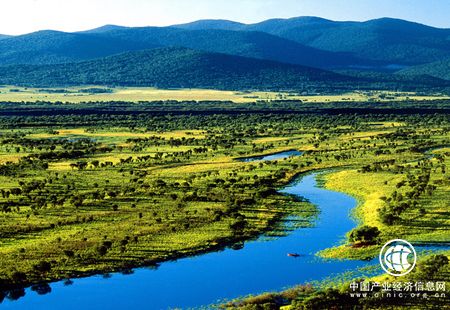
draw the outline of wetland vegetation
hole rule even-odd
[[[120,101],[80,103],[45,102],[1,102],[0,107],[0,237],[0,274],[1,298],[18,299],[23,287],[51,281],[154,265],[168,260],[221,249],[258,237],[263,233],[281,237],[293,229],[283,221],[291,216],[297,216],[294,227],[312,226],[317,211],[314,205],[297,197],[277,192],[299,174],[321,169],[333,169],[320,180],[325,187],[350,194],[360,201],[355,213],[360,226],[349,233],[345,244],[322,251],[322,257],[361,259],[374,258],[385,241],[401,236],[414,243],[443,244],[449,240],[448,194],[450,189],[448,170],[450,158],[450,102],[444,99],[371,102],[325,102],[321,104],[284,100],[235,104],[228,101],[168,101],[129,103]],[[342,291],[324,291],[307,285],[286,292],[228,304],[249,309],[276,309],[291,302],[294,308],[321,302],[335,302],[343,298]],[[270,160],[244,161],[235,159],[261,156],[292,150],[295,156]],[[449,272],[445,263],[443,268],[427,268],[438,279]],[[418,277],[425,266],[411,277]]]
[[[450,30],[417,23],[432,17],[432,10],[415,9],[411,21],[382,17],[408,14],[411,8],[378,3],[351,10],[334,9],[331,4],[324,11],[345,15],[342,20],[367,18],[363,8],[378,19],[363,21],[335,21],[313,16],[270,19],[251,24],[228,20],[201,20],[185,24],[138,27],[110,25],[78,32],[42,30],[20,35],[0,35],[0,307],[17,310],[80,309],[159,309],[192,307],[259,310],[332,309],[442,309],[448,306],[449,269],[450,115]],[[25,7],[9,9],[5,0],[4,11],[12,13],[4,31],[20,33],[41,25],[38,17],[61,9],[59,21],[45,20],[49,27],[83,29],[96,21],[91,5],[37,5],[30,25]],[[228,2],[229,10],[181,3],[169,5],[161,19],[185,21],[191,7],[205,16],[231,16],[249,9],[248,20],[277,15],[281,7],[295,15],[295,6],[246,5]],[[125,21],[148,24],[148,13],[157,13],[161,5],[155,1],[121,4],[119,14],[111,15],[114,5],[102,6],[102,20]],[[421,295],[395,298],[378,293],[399,292],[399,283],[416,287]],[[388,270],[407,266],[415,268],[403,278],[388,277]],[[352,295],[356,289],[366,289],[371,282],[381,283],[365,295]],[[406,239],[407,247],[384,247],[388,241]],[[145,11],[145,23],[134,13]],[[417,264],[412,258],[412,246],[417,250]],[[445,25],[436,14],[432,23]],[[76,18],[89,11],[92,18]],[[434,10],[449,11],[434,5]]]

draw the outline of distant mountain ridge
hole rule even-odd
[[[83,31],[79,31],[78,33],[103,33],[109,31],[123,29],[131,28],[129,27],[116,25],[108,24],[97,28],[96,28]]]
[[[23,64],[52,64],[87,60],[112,55],[129,51],[175,46],[233,55],[249,57],[322,68],[336,68],[354,65],[371,65],[366,62],[345,53],[328,52],[305,46],[295,42],[262,32],[242,32],[226,30],[187,30],[169,27],[147,27],[131,28],[116,26],[105,26],[93,30],[75,33],[68,33],[52,31],[41,31],[26,35],[9,38],[0,41],[0,65]]]
[[[82,62],[52,65],[21,65],[0,67],[0,84],[33,86],[44,87],[78,85],[111,85],[134,86],[151,86],[165,88],[205,88],[241,90],[246,89],[300,89],[325,85],[337,85],[344,83],[358,82],[353,78],[318,69],[244,57],[198,51],[184,48],[171,47],[165,48],[131,52],[99,59]]]
[[[299,26],[304,25],[318,23],[335,23],[333,21],[318,17],[308,16],[302,16],[287,19],[279,18],[269,19],[258,23],[250,24],[241,23],[228,20],[218,19],[217,20],[213,19],[198,20],[190,23],[173,25],[172,27],[174,27],[191,30],[218,29],[225,29],[239,31],[247,31],[278,32],[287,27],[288,29],[295,25]]]
[[[111,38],[107,38],[97,35],[91,35],[76,33],[71,33],[49,30],[44,30],[25,35],[11,37],[0,40],[0,65],[29,64],[52,64],[85,60],[103,57],[131,50],[156,47],[158,46],[141,45],[129,46],[124,40]]]
[[[197,30],[212,29],[229,30],[238,31],[245,30],[246,24],[241,23],[233,21],[221,19],[204,19],[206,20],[201,20],[185,24],[174,25],[171,27],[174,27],[189,30]]]
[[[390,18],[384,18],[361,22],[338,22],[316,17],[297,17],[288,19],[273,19],[254,24],[245,25],[245,24],[236,25],[234,30],[244,31],[261,31],[282,37],[311,47],[334,52],[347,52],[358,58],[382,62],[393,65],[416,65],[439,60],[450,55],[450,29],[441,29],[403,20]],[[175,26],[181,28],[207,29],[212,22],[197,21],[192,23]],[[213,28],[220,29],[220,23],[215,23]],[[229,28],[229,22],[223,21],[221,22]]]
[[[221,30],[217,29],[193,30],[187,30],[171,27],[140,27],[115,30],[104,33],[103,36],[116,39],[118,38],[131,41],[129,42],[153,43],[163,47],[177,46],[211,52],[222,53],[233,55],[263,59],[314,67],[325,68],[347,66],[355,63],[362,64],[366,62],[357,59],[350,55],[343,53],[328,52],[305,46],[295,42],[262,32]]]
[[[299,17],[287,19],[272,19],[250,25],[226,20],[202,20],[191,23],[166,27],[127,27],[110,25],[75,33],[68,33],[53,31],[42,31],[20,36],[0,37],[0,65],[25,64],[52,64],[87,60],[130,51],[174,46],[255,58],[264,59],[327,69],[394,69],[434,62],[450,57],[450,29],[441,29],[397,19],[385,18],[363,22],[338,22],[316,17]]]
[[[246,24],[225,20],[202,20],[186,24],[163,27],[127,27],[115,25],[107,25],[89,30],[71,33],[48,30],[17,36],[0,36],[0,75],[0,83],[39,83],[39,74],[43,74],[42,85],[63,85],[65,77],[68,84],[93,82],[119,84],[114,78],[123,78],[123,85],[158,85],[166,87],[211,87],[235,89],[251,89],[254,82],[254,87],[279,89],[284,88],[302,89],[315,83],[320,87],[339,81],[370,83],[376,87],[406,87],[410,89],[448,85],[450,50],[450,29],[441,29],[403,20],[384,18],[362,22],[338,22],[317,17],[298,17],[287,19],[272,19],[254,24]],[[233,65],[232,60],[240,64],[248,71],[247,73]],[[171,76],[176,76],[171,83],[168,72],[173,69],[181,70],[178,76],[176,71],[171,71]],[[348,77],[328,71],[348,73]],[[262,72],[272,78],[272,86]],[[196,78],[189,72],[195,72],[200,75]],[[159,74],[160,81],[156,80],[155,71]],[[223,73],[235,78],[235,83]],[[181,59],[188,63],[184,66]]]
[[[177,47],[166,47],[154,49],[128,52],[121,54],[82,62],[48,65],[17,65],[0,67],[0,84],[39,87],[62,87],[78,85],[141,86],[163,88],[199,88],[246,91],[251,90],[326,92],[346,91],[360,89],[425,90],[446,88],[450,86],[450,82],[430,77],[408,77],[400,75],[377,73],[348,73],[340,74],[324,70],[308,67],[252,58],[207,52]]]
[[[441,79],[450,80],[450,58],[431,63],[412,67],[400,71],[396,74],[409,76],[428,75],[437,78]]]

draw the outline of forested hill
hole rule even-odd
[[[353,84],[357,84],[357,79],[318,69],[275,62],[222,54],[204,52],[183,48],[164,48],[131,52],[83,62],[52,65],[21,65],[0,67],[0,84],[39,86],[96,85],[151,86],[163,88],[207,88],[241,90],[248,89],[295,89],[299,90],[311,87],[317,88]]]
[[[346,53],[325,51],[311,47],[289,40],[263,32],[246,31],[210,30],[187,30],[169,27],[141,27],[131,28],[108,25],[93,30],[76,33],[68,33],[57,31],[41,31],[25,35],[12,37],[0,40],[0,65],[29,64],[53,64],[82,61],[132,51],[165,47],[182,47],[210,52],[270,60],[288,63],[321,68],[339,68],[356,65],[374,65],[375,63],[361,60]]]
[[[158,47],[154,44],[150,44],[142,45],[141,44],[129,45],[127,41],[119,39],[108,38],[104,38],[99,35],[94,35],[73,33],[69,33],[58,31],[46,30],[24,35],[10,37],[0,40],[0,65],[31,64],[53,64],[79,61],[109,56],[131,50],[138,50],[144,48],[151,48]]]
[[[0,65],[29,64],[53,64],[88,60],[130,51],[177,46],[211,52],[269,60],[320,68],[329,70],[336,69],[398,70],[408,66],[418,65],[442,60],[450,57],[450,29],[441,29],[403,20],[387,18],[372,20],[365,22],[339,22],[316,17],[297,17],[288,19],[273,19],[249,25],[223,20],[203,20],[188,24],[168,27],[128,27],[109,25],[81,32],[69,33],[46,30],[18,36],[4,37],[0,35]]]
[[[435,62],[428,64],[417,66],[412,67],[399,71],[398,74],[403,75],[412,76],[423,75],[427,75],[442,79],[450,80],[450,58],[444,60]]]
[[[175,26],[184,29],[196,30],[215,29],[226,29],[238,31],[255,31],[264,32],[297,42],[301,44],[315,48],[332,52],[346,52],[360,59],[378,61],[390,66],[407,66],[438,61],[450,56],[450,29],[442,29],[408,21],[390,18],[383,18],[371,20],[364,22],[348,22],[334,21],[316,17],[305,16],[286,19],[272,19],[249,25],[220,20],[202,20],[187,24]]]

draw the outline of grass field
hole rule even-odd
[[[450,130],[448,115],[439,114],[359,115],[353,113],[332,115],[324,114],[201,114],[180,116],[100,114],[25,115],[0,117],[0,285],[8,289],[33,283],[132,268],[222,248],[266,233],[289,234],[289,228],[283,226],[283,219],[296,214],[302,225],[309,225],[317,210],[309,203],[278,194],[277,190],[285,185],[296,175],[314,170],[331,169],[323,183],[329,188],[355,196],[360,202],[355,212],[361,226],[368,225],[380,229],[379,238],[371,243],[355,245],[350,239],[345,245],[324,251],[323,256],[358,259],[374,257],[380,244],[399,235],[415,242],[441,242],[449,239],[448,195],[450,186],[447,169],[450,158]],[[293,149],[304,151],[304,155],[276,161],[242,162],[238,158],[271,153]]]
[[[346,93],[338,95],[303,94],[295,93],[271,92],[239,92],[201,89],[178,89],[170,90],[140,87],[128,87],[106,88],[97,86],[75,87],[69,87],[61,89],[50,89],[28,88],[12,86],[0,87],[0,101],[20,102],[24,101],[28,102],[39,101],[80,103],[81,102],[99,102],[120,101],[135,102],[146,101],[169,100],[186,101],[190,100],[199,101],[232,101],[237,103],[252,102],[259,100],[299,100],[303,102],[317,103],[326,102],[357,102],[374,101],[385,102],[389,101],[450,99],[450,97],[438,94],[432,95],[423,95],[410,92],[372,91]],[[108,92],[102,93],[88,92],[93,89],[107,90]]]

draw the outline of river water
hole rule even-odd
[[[284,151],[270,154],[266,155],[257,156],[249,157],[243,157],[238,159],[238,160],[243,162],[264,161],[269,161],[273,160],[284,159],[295,156],[301,156],[303,153],[297,150],[287,150],[289,151]]]
[[[163,263],[156,269],[138,268],[131,274],[126,275],[119,273],[113,274],[108,278],[99,275],[73,280],[72,285],[66,285],[63,281],[50,284],[51,292],[41,295],[27,288],[25,296],[14,301],[6,298],[0,306],[4,309],[26,310],[75,309],[160,309],[197,307],[214,303],[225,298],[234,298],[239,296],[277,290],[314,280],[320,280],[336,274],[366,266],[369,262],[345,260],[324,260],[315,255],[318,251],[337,244],[343,240],[345,234],[356,225],[349,213],[356,205],[356,200],[350,196],[320,188],[316,181],[316,173],[304,176],[300,176],[280,192],[304,197],[319,208],[320,212],[314,226],[310,228],[299,228],[287,236],[274,239],[261,238],[257,240],[247,242],[241,250],[227,249],[220,251]],[[286,253],[299,253],[300,257],[288,257]]]

